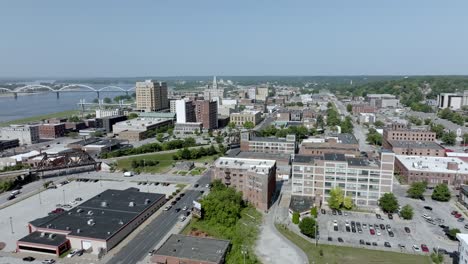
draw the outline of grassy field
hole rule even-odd
[[[66,111],[48,114],[31,117],[20,119],[4,122],[0,123],[0,126],[7,126],[13,124],[19,124],[44,120],[45,119],[63,117],[69,117],[75,115],[79,115],[81,111],[75,110],[68,110],[70,111]]]
[[[339,264],[343,263],[350,264],[386,264],[401,263],[428,264],[432,263],[429,256],[416,255],[366,249],[341,246],[325,245],[319,245],[315,248],[315,244],[311,243],[283,226],[277,225],[278,231],[304,251],[308,257],[310,263],[321,264]],[[322,257],[320,253],[320,252],[322,252]]]
[[[197,167],[190,171],[190,174],[194,176],[197,175],[199,175],[207,169],[202,167]]]
[[[159,161],[159,164],[155,166],[148,166],[140,169],[142,172],[151,173],[163,173],[169,171],[176,162],[173,158],[174,153],[156,153],[152,154],[144,155],[132,158],[121,159],[117,161],[117,168],[121,170],[124,169],[128,170],[132,170],[131,165],[132,160],[150,160]],[[213,161],[213,159],[216,155],[214,156],[208,156],[198,159],[192,161],[196,162],[200,162]]]

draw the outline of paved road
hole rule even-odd
[[[175,213],[174,208],[165,212],[158,216],[152,221],[142,230],[125,246],[110,259],[107,263],[112,264],[119,264],[136,263],[143,259],[148,253],[152,249],[160,242],[167,233],[176,224],[181,213]],[[208,170],[200,179],[197,183],[201,186],[197,189],[187,191],[184,197],[174,206],[182,208],[185,205],[192,207],[192,201],[197,199],[201,194],[199,190],[211,181],[211,170]]]

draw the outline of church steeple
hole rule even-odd
[[[213,78],[212,90],[213,89],[217,89],[218,87],[217,83],[217,79],[215,75]]]

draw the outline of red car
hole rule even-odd
[[[64,209],[62,208],[57,208],[54,210],[50,212],[53,213],[55,214],[64,212]]]
[[[456,215],[455,213],[455,218],[460,218],[462,215],[458,213]]]
[[[424,244],[421,244],[421,248],[423,252],[429,252],[429,251],[428,247]]]
[[[375,235],[375,230],[374,229],[370,229],[370,233],[371,235]]]

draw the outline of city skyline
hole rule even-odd
[[[139,6],[125,3],[80,1],[76,3],[20,1],[0,5],[5,14],[0,18],[2,24],[9,25],[2,33],[6,41],[0,43],[1,56],[0,77],[100,77],[157,76],[205,76],[210,75],[227,76],[280,76],[399,75],[464,75],[468,66],[468,55],[464,50],[468,43],[467,30],[468,19],[463,12],[468,6],[466,2],[456,1],[449,7],[437,1],[377,3],[364,1],[345,2],[311,3],[300,1],[281,3],[252,3],[244,1],[233,3],[219,3],[212,1],[200,3],[185,2],[181,4],[145,1]]]

